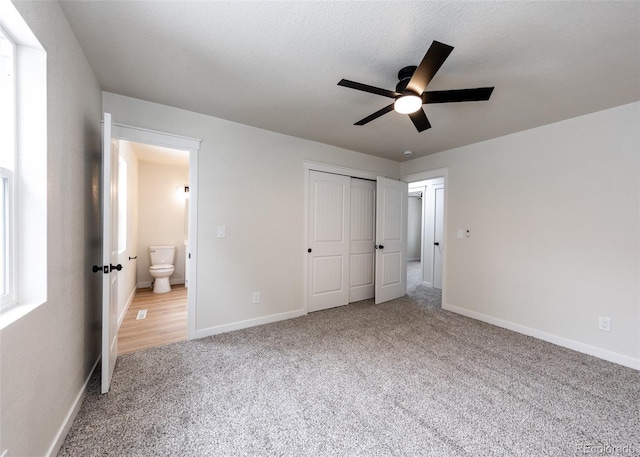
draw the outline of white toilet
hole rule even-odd
[[[149,270],[150,274],[153,278],[153,293],[165,293],[171,290],[169,279],[174,272],[174,268],[175,246],[149,246],[149,250],[151,265]]]

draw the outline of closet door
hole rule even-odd
[[[375,294],[375,278],[374,274],[375,260],[375,212],[376,182],[355,178],[351,178],[350,197],[351,201],[350,236],[350,248],[349,303],[372,298]]]
[[[335,307],[348,304],[349,298],[349,243],[350,207],[350,177],[314,171],[310,171],[309,187],[309,267],[309,295],[308,308],[309,312]]]
[[[376,257],[375,304],[380,303],[404,296],[406,292],[406,278],[407,274],[406,253],[407,249],[408,189],[407,183],[379,177],[377,184],[376,223]]]

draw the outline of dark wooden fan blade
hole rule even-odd
[[[394,108],[394,104],[391,104],[374,113],[359,121],[354,124],[355,125],[364,125],[371,121],[376,119],[381,116],[393,110]]]
[[[338,85],[371,93],[391,98],[395,98],[402,95],[396,92],[384,89],[352,81],[344,79],[339,81]]]
[[[417,94],[422,94],[433,77],[447,58],[454,48],[451,46],[441,43],[437,41],[433,41],[422,61],[416,69],[407,86],[407,89]]]
[[[481,101],[488,100],[492,93],[495,87],[485,87],[481,88],[436,91],[423,92],[422,99],[423,104],[447,103],[458,102]]]
[[[418,132],[421,132],[432,127],[423,109],[421,109],[413,113],[410,113],[409,116],[411,119]]]

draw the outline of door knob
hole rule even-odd
[[[121,264],[116,265],[110,264],[109,267],[107,267],[105,265],[105,270],[108,268],[109,268],[109,272],[111,272],[114,270],[121,271],[123,267],[122,266]]]
[[[310,248],[309,247],[307,252],[310,253],[312,252],[312,249]]]
[[[101,272],[103,269],[103,267],[101,266],[93,265],[92,270],[92,272],[96,273],[97,272]]]
[[[439,246],[440,245],[439,242],[434,242],[435,247],[436,246]]]
[[[375,245],[375,249],[380,249],[380,250],[384,249],[384,246],[382,245]]]

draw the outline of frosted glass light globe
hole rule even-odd
[[[413,113],[417,111],[421,108],[422,104],[422,99],[415,95],[405,95],[398,98],[394,103],[394,110],[399,113],[404,114],[408,114]]]

